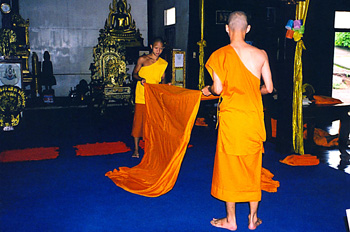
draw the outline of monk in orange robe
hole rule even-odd
[[[138,81],[136,86],[135,97],[135,108],[133,124],[132,133],[131,135],[134,137],[135,148],[132,157],[139,158],[139,143],[140,137],[143,137],[143,126],[145,118],[145,113],[146,109],[145,104],[144,87],[144,83],[157,84],[161,82],[165,84],[165,71],[167,67],[168,63],[163,59],[159,57],[162,52],[164,48],[164,41],[160,38],[156,38],[150,46],[152,50],[150,54],[139,57],[136,65],[133,71],[133,78]]]
[[[204,87],[201,92],[206,96],[219,94],[221,99],[219,117],[219,125],[211,193],[215,197],[226,202],[227,217],[220,219],[212,219],[211,224],[216,227],[226,228],[233,231],[237,229],[235,202],[249,202],[250,210],[248,228],[254,231],[262,222],[257,215],[258,204],[261,199],[261,180],[262,160],[263,142],[266,138],[263,115],[262,94],[273,93],[273,86],[267,53],[250,45],[244,41],[246,33],[251,29],[247,22],[247,15],[243,12],[232,12],[229,18],[226,30],[230,38],[230,44],[219,49],[212,54],[205,65],[213,80],[213,85]],[[260,85],[262,76],[265,85]]]

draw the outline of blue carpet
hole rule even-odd
[[[214,217],[225,217],[225,204],[210,195],[211,180],[216,140],[216,133],[213,127],[194,127],[191,140],[192,147],[187,150],[176,184],[170,192],[158,198],[147,198],[130,193],[118,187],[103,174],[120,166],[135,166],[140,160],[131,158],[131,152],[113,155],[86,157],[76,157],[72,145],[108,141],[123,141],[132,147],[132,139],[130,135],[132,117],[116,111],[101,118],[82,110],[69,110],[51,113],[45,111],[50,120],[41,122],[35,121],[37,112],[31,112],[23,125],[9,134],[1,133],[2,149],[10,149],[43,146],[60,146],[60,156],[54,160],[8,163],[0,163],[0,231],[5,232],[58,231],[80,232],[105,231],[137,232],[176,231],[226,231],[211,226],[209,222]],[[276,153],[273,143],[266,143],[266,153],[263,158],[263,166],[272,172],[281,185],[276,193],[263,192],[262,199],[258,213],[264,223],[256,231],[280,232],[299,231],[346,231],[345,210],[350,208],[349,194],[350,190],[350,175],[323,164],[311,167],[292,167],[278,162],[287,155]],[[238,231],[248,231],[247,226],[248,204],[240,202],[237,206]],[[18,146],[13,140],[21,141]]]

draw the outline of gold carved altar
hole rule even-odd
[[[92,74],[91,86],[92,91],[93,101],[97,102],[101,108],[101,112],[102,114],[109,101],[118,101],[120,100],[129,104],[133,104],[133,97],[131,89],[130,75],[127,73],[126,48],[131,47],[143,47],[143,40],[139,31],[136,27],[135,22],[132,18],[131,13],[131,6],[127,4],[127,0],[113,0],[112,4],[109,5],[109,13],[104,28],[100,30],[100,34],[98,39],[98,43],[93,49],[94,64],[93,62],[90,67]]]
[[[25,20],[16,12],[12,12],[9,22],[11,26],[7,28],[2,28],[0,31],[0,52],[5,58],[5,60],[9,59],[13,60],[14,59],[18,59],[20,60],[23,77],[23,84],[31,84],[32,80],[29,70],[29,57],[30,53],[29,34],[29,19]]]
[[[22,18],[20,14],[16,13],[14,13],[11,18],[13,29],[17,35],[17,39],[16,56],[22,60],[23,82],[30,84],[32,81],[29,70],[29,57],[30,53],[29,34],[29,19],[25,20]]]

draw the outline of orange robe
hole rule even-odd
[[[260,89],[260,79],[252,74],[245,66],[242,62],[232,46],[228,45],[219,49],[212,54],[206,64],[207,71],[213,76],[213,70],[218,75],[223,85],[223,90],[221,94],[222,100],[220,106],[218,138],[214,166],[211,195],[219,199],[228,202],[236,202],[261,201],[261,174],[262,160],[263,142],[266,138],[263,114],[263,110],[262,99]]]
[[[142,66],[138,73],[140,77],[146,79],[146,83],[151,84],[159,84],[168,64],[165,60],[159,57],[157,61],[154,63],[148,66]],[[142,82],[138,81],[136,86],[135,95],[135,103],[140,104],[145,104],[144,87],[141,83]]]
[[[145,104],[137,104],[136,102],[134,109],[134,116],[133,121],[131,137],[143,137],[143,133],[144,123],[146,116],[146,108]]]
[[[133,168],[121,167],[105,174],[118,186],[130,192],[149,197],[157,197],[166,193],[172,189],[175,183],[190,139],[191,133],[199,107],[201,96],[201,92],[197,90],[190,90],[174,86],[154,84],[146,84],[145,85],[146,113],[146,121],[144,125],[144,136],[145,144],[144,155],[141,162]]]
[[[135,110],[132,130],[131,136],[135,137],[143,137],[143,133],[144,123],[146,117],[145,108],[145,98],[144,87],[139,80],[136,85],[135,96]],[[164,73],[167,67],[168,63],[163,59],[159,57],[156,62],[148,66],[142,66],[138,73],[140,77],[146,79],[146,83],[151,84],[157,84],[161,82]]]
[[[145,84],[146,109],[145,138],[144,156],[142,160],[139,164],[132,168],[124,167],[107,172],[106,175],[118,186],[130,192],[144,196],[151,197],[161,196],[171,190],[175,183],[184,157],[191,134],[192,128],[198,111],[200,100],[216,99],[212,96],[208,97],[203,96],[199,90],[190,90],[174,86],[153,84]],[[273,174],[266,170],[262,171],[262,187],[264,191],[272,192],[276,192],[280,182],[272,180]]]

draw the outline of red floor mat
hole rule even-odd
[[[40,160],[53,159],[57,158],[59,154],[58,151],[59,147],[51,147],[45,148],[41,147],[39,148],[30,148],[24,149],[12,150],[4,151],[0,153],[0,162],[12,162],[25,161]]]
[[[129,147],[127,147],[125,143],[119,141],[117,142],[107,142],[91,144],[87,144],[74,146],[77,150],[76,151],[76,155],[79,156],[89,156],[102,155],[106,155],[118,153],[123,153],[127,152],[131,150]]]

